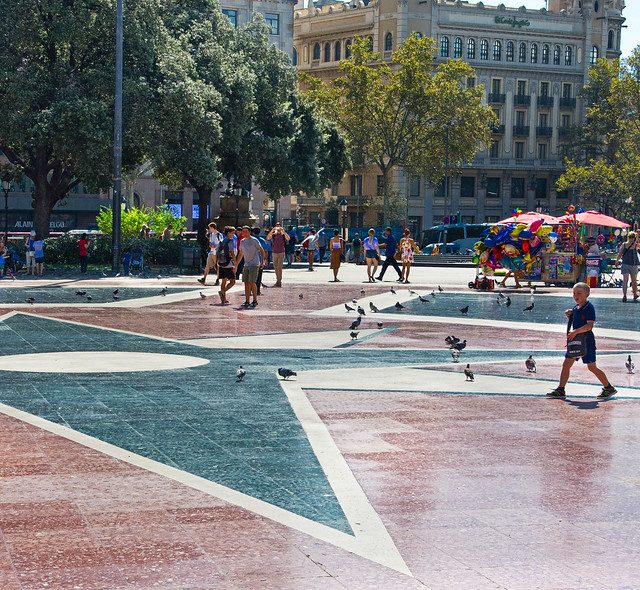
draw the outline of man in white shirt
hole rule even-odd
[[[208,254],[203,276],[202,278],[198,279],[198,282],[204,285],[206,283],[206,279],[212,268],[217,275],[217,250],[222,238],[220,234],[217,230],[217,225],[214,221],[208,224],[208,236],[210,249]],[[219,280],[217,276],[215,286],[219,285]]]

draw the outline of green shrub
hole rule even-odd
[[[169,224],[172,226],[172,234],[177,235],[182,231],[186,229],[186,217],[174,217],[172,211],[165,205],[152,208],[147,207],[123,209],[121,215],[121,236],[123,240],[137,238],[143,225],[148,225],[159,236]],[[96,218],[97,225],[101,232],[106,235],[111,235],[112,231],[112,210],[108,207],[102,207]]]

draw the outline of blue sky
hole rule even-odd
[[[640,45],[640,0],[626,0],[626,7],[622,15],[626,17],[625,28],[623,29],[621,47],[623,58],[629,56],[633,48]],[[525,0],[523,3],[516,0],[508,0],[504,2],[506,6],[510,6],[517,7],[523,4],[530,9],[538,9],[546,6],[545,0]],[[490,2],[493,4],[498,2]]]

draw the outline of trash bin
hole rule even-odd
[[[198,274],[202,272],[201,255],[201,248],[198,246],[180,246],[180,273],[187,273]]]

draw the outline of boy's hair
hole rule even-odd
[[[259,227],[255,227],[251,229],[251,234],[256,237],[260,236],[261,231]]]
[[[225,236],[229,234],[231,232],[235,232],[235,227],[231,226],[225,226],[224,230],[224,234]]]
[[[590,293],[590,286],[583,282],[578,282],[573,286],[573,290],[577,290],[575,289],[581,290],[587,294],[588,297]]]
[[[213,221],[208,224],[208,227],[212,227],[217,229],[217,224]]]
[[[250,232],[251,234],[252,228],[246,225],[245,225],[240,229],[245,230],[246,230]]]

